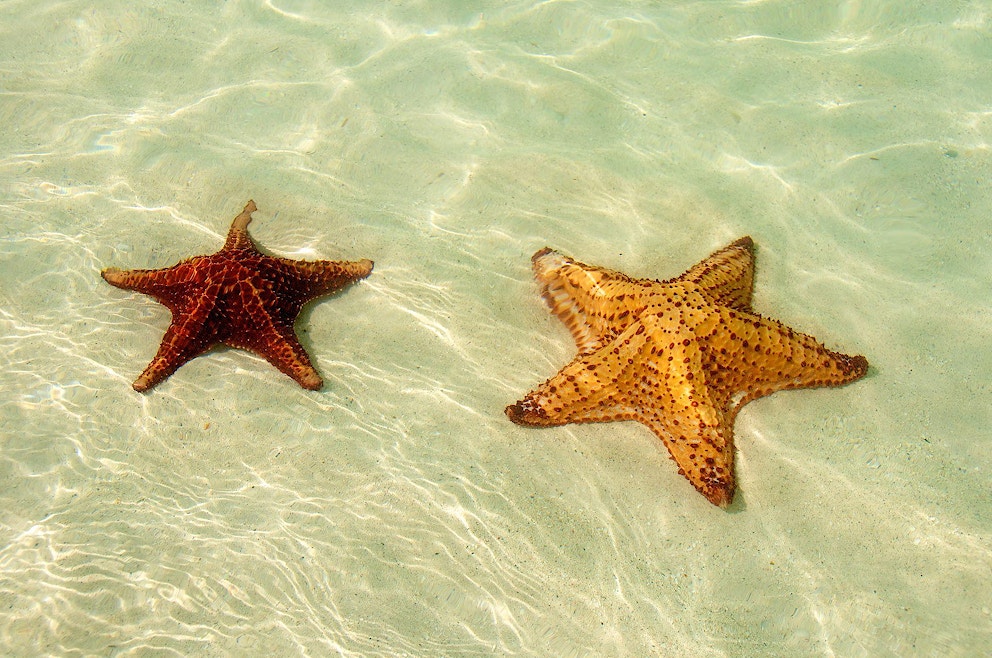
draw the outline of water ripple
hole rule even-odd
[[[351,8],[293,0],[221,7],[13,1],[0,8],[0,215],[0,654],[214,655],[971,655],[985,647],[992,625],[986,592],[992,557],[988,496],[990,287],[992,128],[986,58],[989,14],[973,5],[862,3],[803,8],[769,2],[598,3],[545,2],[396,4]],[[529,430],[510,424],[502,410],[572,357],[573,340],[539,300],[528,257],[546,245],[638,277],[668,278],[743,233],[759,245],[754,308],[871,362],[868,378],[843,389],[781,393],[747,406],[737,423],[739,501],[728,515],[694,494],[651,433],[635,422]],[[250,197],[260,205],[252,233],[270,252],[294,258],[375,259],[370,278],[307,309],[296,327],[327,384],[320,393],[303,391],[261,359],[237,350],[217,350],[194,360],[147,396],[128,386],[153,354],[170,318],[157,302],[104,285],[102,267],[160,267],[219,248],[231,219]]]

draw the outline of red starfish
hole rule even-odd
[[[260,253],[246,230],[257,205],[250,200],[233,222],[223,248],[215,254],[186,259],[168,269],[122,271],[111,267],[102,271],[103,278],[113,286],[150,295],[170,309],[173,319],[153,360],[133,384],[135,391],[144,392],[167,378],[186,362],[219,344],[255,352],[308,390],[319,390],[323,383],[295,334],[294,323],[303,305],[309,301],[336,291],[370,274],[374,263],[367,259],[353,262],[337,261],[301,261],[272,257]]]

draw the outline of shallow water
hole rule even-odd
[[[990,446],[992,139],[992,10],[983,2],[357,3],[345,12],[327,2],[216,3],[4,2],[0,9],[0,647],[7,655],[359,655],[972,656],[992,643],[992,450]],[[754,308],[873,364],[867,379],[843,388],[780,393],[745,406],[736,423],[738,495],[729,512],[714,508],[680,477],[659,440],[636,422],[529,430],[511,425],[501,411],[572,358],[574,346],[565,328],[542,307],[528,259],[542,245],[639,277],[669,278],[744,233],[759,246]],[[304,312],[297,327],[327,385],[307,393],[258,357],[228,349],[195,359],[146,396],[130,390],[168,326],[168,311],[150,299],[106,286],[99,269],[159,267],[221,247],[228,225],[250,197],[259,204],[251,234],[271,253],[294,258],[375,259],[372,277]]]

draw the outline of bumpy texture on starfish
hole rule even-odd
[[[683,475],[711,502],[722,507],[729,505],[735,492],[733,441],[733,422],[740,407],[753,399],[784,389],[846,384],[863,376],[869,366],[864,356],[850,356],[828,350],[815,339],[751,311],[754,264],[752,239],[745,237],[715,253],[674,280],[662,281],[632,279],[618,272],[586,265],[545,247],[531,258],[545,301],[573,334],[579,354],[557,374],[505,411],[514,423],[531,426],[550,426],[571,423],[636,420],[645,424],[664,442]]]
[[[156,356],[132,385],[136,391],[146,391],[171,375],[183,364],[219,344],[248,350],[263,357],[306,389],[318,390],[323,381],[312,365],[294,330],[294,323],[303,305],[311,300],[331,293],[370,274],[374,263],[366,259],[354,262],[301,261],[272,257],[260,253],[246,230],[257,207],[251,200],[234,220],[223,248],[215,254],[190,258],[166,269],[124,271],[114,268],[103,269],[102,276],[107,282],[117,287],[150,295],[170,309],[173,317]]]

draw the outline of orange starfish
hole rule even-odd
[[[505,411],[512,422],[529,426],[551,426],[571,423],[636,420],[645,424],[663,441],[682,473],[710,502],[722,507],[729,505],[735,492],[733,441],[733,423],[738,410],[749,401],[783,389],[840,385],[863,377],[869,364],[863,356],[850,356],[828,350],[813,338],[751,311],[754,264],[752,239],[746,236],[714,254],[675,279],[662,281],[632,279],[618,272],[586,265],[545,247],[533,255],[533,267],[545,301],[573,334],[579,354],[557,374]]]
[[[323,381],[312,365],[294,330],[294,323],[303,305],[315,298],[329,294],[370,274],[374,263],[366,259],[354,262],[301,261],[272,257],[260,253],[246,230],[257,205],[250,200],[242,212],[234,219],[223,248],[215,254],[190,258],[166,269],[124,271],[114,268],[103,269],[102,276],[107,282],[117,287],[150,295],[170,309],[173,317],[156,356],[132,385],[137,392],[146,391],[171,375],[186,362],[219,344],[247,350],[259,355],[307,389],[318,390]]]

